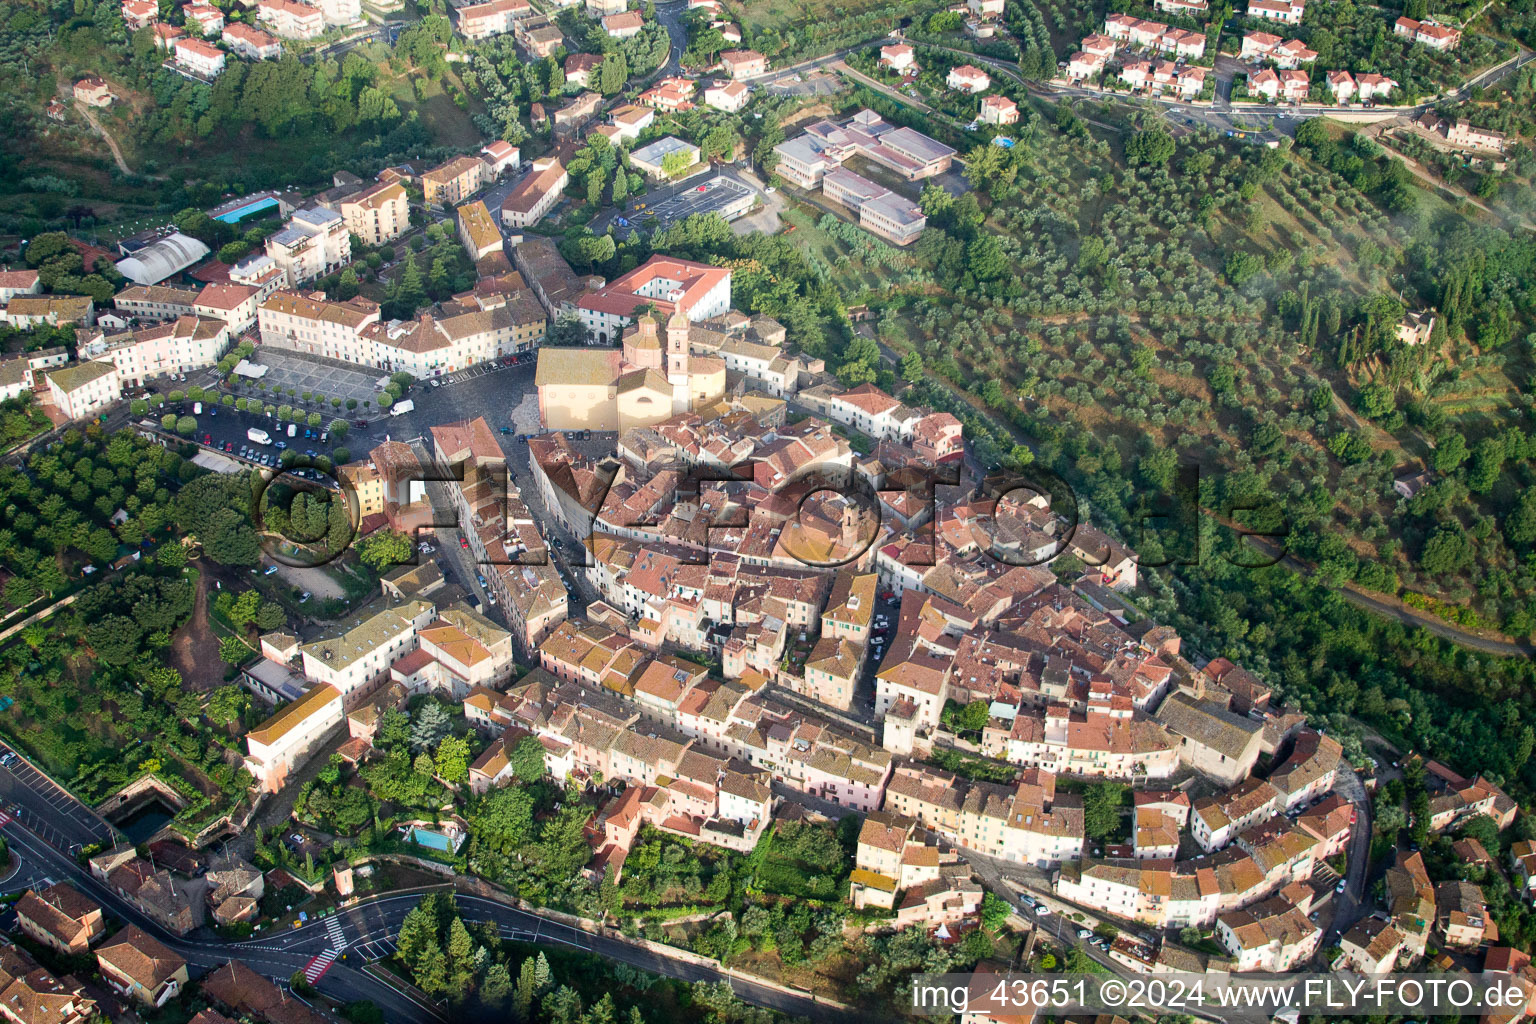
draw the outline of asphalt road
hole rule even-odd
[[[284,982],[322,952],[342,946],[342,955],[318,982],[320,992],[340,1001],[371,999],[391,1023],[422,1024],[444,1017],[438,1008],[420,1004],[360,970],[366,960],[389,954],[404,917],[421,900],[421,891],[365,899],[326,919],[241,942],[224,941],[202,930],[184,938],[171,936],[91,876],[71,855],[45,841],[30,829],[15,821],[4,824],[4,833],[19,864],[0,884],[0,892],[19,892],[42,880],[68,881],[119,918],[144,928],[185,959],[196,976],[236,958],[265,976]],[[751,1003],[820,1021],[841,1022],[846,1014],[811,997],[746,980],[718,965],[675,959],[609,933],[593,934],[533,912],[482,897],[460,893],[455,898],[466,919],[495,921],[504,937],[535,943],[564,945],[687,982],[729,982],[740,997]]]
[[[5,835],[14,854],[22,860],[23,868],[54,881],[68,881],[116,917],[145,929],[186,960],[191,974],[200,975],[236,957],[262,975],[284,982],[307,965],[315,954],[304,952],[296,943],[266,940],[235,944],[212,938],[171,936],[83,869],[74,858],[43,841],[31,830],[12,823],[5,826]],[[342,1001],[370,999],[383,1010],[386,1020],[408,1024],[425,1024],[440,1017],[349,965],[338,963],[321,979],[318,988],[325,994]],[[7,882],[5,891],[18,891],[14,882]]]

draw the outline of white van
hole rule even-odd
[[[193,409],[194,415],[202,415],[202,402],[196,402]]]
[[[290,423],[287,428],[287,436],[291,438],[296,436],[297,424],[295,423]]]

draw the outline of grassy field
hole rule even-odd
[[[735,22],[750,24],[760,29],[773,29],[779,31],[803,25],[834,21],[887,5],[884,0],[766,0],[726,0],[725,8]]]

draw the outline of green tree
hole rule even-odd
[[[238,665],[245,661],[251,654],[250,648],[238,638],[228,636],[221,638],[219,644],[219,655],[221,660],[230,665]]]
[[[517,778],[526,782],[534,781],[544,776],[545,772],[544,750],[542,745],[535,737],[526,736],[514,747],[509,759]]]
[[[394,531],[378,531],[356,542],[359,559],[366,565],[381,573],[392,566],[409,561],[414,553],[411,538],[405,534]]]
[[[1126,142],[1125,149],[1127,160],[1134,166],[1162,166],[1167,164],[1175,150],[1175,141],[1160,122],[1154,127],[1137,131]]]
[[[1121,828],[1121,805],[1125,788],[1122,784],[1111,782],[1101,782],[1088,786],[1083,795],[1085,834],[1096,841],[1104,841],[1116,835]]]
[[[467,739],[455,736],[447,736],[442,739],[438,746],[435,759],[436,773],[446,782],[456,784],[466,780],[470,761],[470,748]]]

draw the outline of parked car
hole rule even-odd
[[[466,550],[470,547],[466,538],[460,537],[460,544],[461,548]]]
[[[267,575],[269,576],[278,572],[279,571],[279,567],[275,565],[272,565],[263,570],[263,575]]]
[[[299,600],[300,605],[306,602],[311,599],[312,595],[310,592],[306,591],[302,593],[302,594]]]

